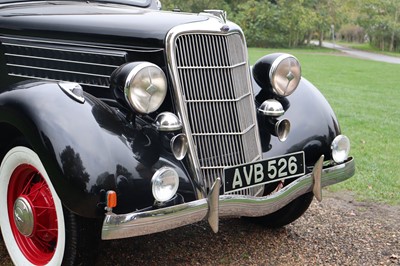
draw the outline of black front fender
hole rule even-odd
[[[102,191],[113,190],[118,193],[118,206],[113,210],[117,213],[129,212],[152,205],[154,201],[151,191],[151,178],[156,170],[167,165],[174,168],[180,177],[180,189],[186,198],[193,197],[193,187],[182,164],[162,149],[156,132],[149,128],[137,129],[135,125],[127,121],[114,110],[91,95],[85,94],[85,103],[80,103],[68,96],[62,91],[57,83],[47,82],[25,82],[16,85],[0,94],[0,125],[12,126],[18,130],[29,144],[40,157],[50,177],[60,199],[67,208],[80,215],[88,217],[98,217],[104,213]]]
[[[285,110],[285,114],[277,119],[289,119],[292,128],[286,141],[282,142],[271,133],[271,129],[267,125],[266,118],[259,114],[258,115],[263,154],[264,158],[272,157],[293,152],[304,150],[306,158],[306,165],[313,166],[320,156],[324,155],[327,160],[331,158],[331,143],[336,136],[340,134],[340,129],[338,121],[334,112],[328,102],[318,89],[306,79],[302,78],[295,92],[289,96],[284,98],[278,99],[282,104]],[[266,94],[257,84],[253,78],[253,85],[254,91],[258,105],[271,96],[270,94]]]

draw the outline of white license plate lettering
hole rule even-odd
[[[276,166],[276,160],[270,160],[272,161],[268,161],[268,177],[271,179],[275,179],[277,175],[278,172]]]
[[[268,183],[274,180],[279,180],[299,176],[305,174],[304,156],[304,152],[299,152],[280,157],[268,159],[263,161],[234,167],[226,168],[224,172],[224,180],[225,192],[235,191],[247,188],[253,186]]]
[[[279,170],[278,173],[279,177],[286,177],[288,175],[287,172],[287,162],[285,158],[281,158],[280,160],[279,158],[278,165]]]
[[[257,164],[245,166],[242,167],[242,171],[241,172],[239,167],[235,171],[232,184],[232,188],[235,189],[240,188],[244,186],[249,186],[253,184],[261,183],[263,181],[264,177],[263,165],[259,163]]]

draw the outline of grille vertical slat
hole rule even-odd
[[[176,73],[180,90],[178,94],[185,110],[184,115],[187,119],[191,133],[191,139],[196,151],[195,156],[199,161],[201,171],[206,188],[209,189],[217,177],[222,177],[224,168],[254,161],[261,157],[254,112],[255,108],[248,77],[247,60],[244,43],[239,33],[229,34],[200,34],[182,34],[175,39],[175,43]],[[256,189],[248,189],[241,194],[254,194]]]

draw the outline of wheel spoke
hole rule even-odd
[[[39,227],[43,229],[38,229],[36,230],[37,232],[42,231],[40,232],[47,231],[56,231],[58,230],[57,227],[53,228],[49,228],[45,225],[38,223],[37,222],[37,227]]]
[[[25,195],[29,194],[28,192],[28,188],[31,188],[32,180],[36,177],[37,173],[33,173],[31,177],[30,177],[28,182],[26,184],[22,190],[21,195]]]
[[[42,209],[51,210],[55,210],[55,209],[54,205],[50,206],[35,206],[34,205],[35,209]]]
[[[53,229],[46,229],[48,228],[45,229],[37,230],[38,234],[39,232],[42,233],[47,233],[55,238],[58,236],[58,230],[57,228]]]
[[[44,214],[48,211],[52,211],[54,210],[55,212],[55,208],[52,206],[34,206],[36,211],[37,211],[39,212],[35,215],[38,217],[42,216]]]
[[[45,187],[47,187],[47,185],[44,180],[40,179],[42,180],[38,183],[39,185],[30,191],[28,195],[27,195],[32,201],[36,201],[35,200],[38,196],[40,194],[40,190]]]
[[[32,241],[39,249],[48,253],[53,251],[55,246],[55,243],[52,243],[44,240],[39,237],[35,237],[31,239],[33,240]]]

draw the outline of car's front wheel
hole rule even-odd
[[[309,192],[295,199],[291,202],[282,208],[273,213],[264,216],[258,217],[254,217],[248,218],[252,221],[263,225],[268,227],[275,228],[281,227],[291,223],[301,217],[310,205],[313,199],[313,193]]]
[[[78,225],[78,217],[64,208],[38,155],[32,150],[24,146],[15,146],[3,158],[0,170],[0,207],[1,211],[0,220],[1,231],[10,256],[15,265],[72,265],[76,263],[78,240],[83,238]]]

